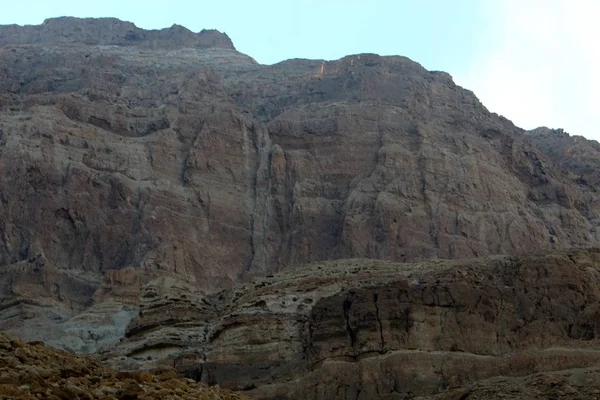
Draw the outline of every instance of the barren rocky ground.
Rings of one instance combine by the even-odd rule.
[[[142,400],[146,399],[217,400],[242,400],[248,398],[224,389],[211,388],[180,376],[175,371],[166,369],[152,373],[119,372],[107,367],[102,366],[100,362],[90,357],[77,356],[71,353],[44,347],[43,343],[28,343],[0,334],[0,399],[31,400],[43,398],[51,400],[96,399]]]

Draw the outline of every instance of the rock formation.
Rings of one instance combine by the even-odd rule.
[[[89,399],[150,400],[159,399],[244,400],[248,397],[228,391],[215,388],[209,388],[192,380],[179,377],[176,371],[164,369],[155,373],[123,373],[102,366],[98,360],[44,347],[41,342],[29,343],[0,334],[0,399],[31,400],[42,398],[52,400],[73,399]]]
[[[47,19],[40,25],[34,25],[20,26],[16,25],[0,26],[0,46],[15,45],[48,44],[52,45],[61,44],[76,44],[113,46],[133,46],[152,49],[166,48],[170,49],[179,48],[212,48],[216,47],[235,50],[233,43],[227,35],[214,30],[203,30],[196,34],[181,26],[175,25],[169,28],[160,30],[146,30],[136,27],[133,23],[125,22],[115,18],[83,18],[62,17]]]
[[[264,330],[294,332],[288,345],[274,341],[255,381],[227,381],[230,371],[244,378],[246,361],[230,363],[234,339],[226,332],[210,338],[210,351],[203,356],[187,350],[206,342],[215,320],[225,318],[237,288],[226,294],[217,291],[290,269],[301,275],[306,263],[355,258],[400,262],[519,254],[599,245],[598,144],[544,128],[527,133],[485,108],[471,92],[456,85],[447,73],[428,71],[407,58],[359,54],[332,61],[294,59],[267,67],[236,51],[228,37],[216,31],[191,32],[179,26],[149,32],[119,20],[59,18],[34,27],[0,26],[0,330],[82,352],[107,351],[126,335],[130,337],[119,347],[130,364],[143,355],[155,361],[176,357],[180,365],[198,365],[198,357],[208,357],[200,379],[246,388],[249,384],[272,389],[296,367],[309,374],[314,363],[324,362],[313,374],[339,369],[317,378],[352,376],[363,363],[360,352],[382,352],[390,375],[404,380],[394,368],[401,344],[427,352],[480,353],[492,358],[524,347],[528,337],[505,333],[508,316],[493,316],[487,331],[471,344],[458,340],[411,342],[406,314],[380,316],[376,308],[403,292],[407,302],[442,313],[403,283],[373,293],[353,280],[361,309],[342,307],[349,294],[315,295],[302,312],[322,315],[321,335],[339,341],[332,349],[316,340],[309,361],[298,359],[297,321],[312,315],[283,313],[267,320],[255,340],[263,340]],[[347,348],[350,314],[394,325],[390,338],[378,333]],[[575,328],[544,326],[550,344],[564,339],[572,329],[587,330],[553,309],[544,313],[573,322]],[[433,385],[447,385],[445,373],[434,380],[435,368],[421,376]],[[410,360],[447,365],[444,356],[433,363],[431,353]],[[300,382],[297,390],[324,396],[325,381],[311,392]],[[466,316],[444,329],[473,327]],[[353,364],[326,361],[337,357],[357,359]],[[451,324],[452,306],[440,306],[448,315],[443,324]],[[405,277],[386,272],[389,282],[402,282]],[[481,362],[477,379],[492,371]],[[495,301],[508,297],[500,284]],[[470,294],[461,300],[474,308]],[[398,273],[408,267],[390,263]],[[281,290],[277,296],[287,299],[290,294]],[[291,292],[302,284],[289,282]],[[215,291],[225,298],[214,302]]]
[[[552,130],[544,127],[540,127],[526,133],[532,140],[557,167],[575,173],[577,184],[583,187],[587,187],[593,192],[600,190],[600,174],[597,173],[600,169],[600,145],[597,141],[585,139],[583,136],[572,136],[560,129],[556,129]],[[590,196],[590,201],[595,202],[595,198]]]
[[[124,341],[104,357],[123,368],[140,369],[165,365],[174,366],[187,376],[206,383],[248,392],[252,397],[268,399],[403,399],[412,396],[433,396],[486,391],[489,384],[501,392],[510,392],[512,382],[555,378],[581,388],[569,392],[588,393],[586,378],[598,387],[600,354],[597,348],[600,302],[600,250],[575,250],[555,253],[516,257],[496,257],[473,260],[439,261],[405,264],[373,260],[340,260],[312,264],[208,296],[199,296],[183,284],[156,282],[142,290],[140,314],[130,324]],[[504,376],[503,386],[492,380]],[[513,398],[525,398],[530,395],[512,394]]]

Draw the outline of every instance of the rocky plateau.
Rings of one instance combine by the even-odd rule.
[[[571,398],[600,398],[600,355],[595,334],[600,320],[600,144],[553,129],[522,130],[503,117],[488,111],[473,93],[455,84],[448,73],[427,70],[405,57],[358,54],[331,61],[295,59],[265,66],[236,50],[228,35],[211,29],[194,33],[180,26],[150,32],[116,19],[56,18],[37,26],[0,26],[0,331],[31,341],[100,357],[106,363],[130,371],[169,367],[177,369],[189,379],[236,390],[261,399],[384,399]]]

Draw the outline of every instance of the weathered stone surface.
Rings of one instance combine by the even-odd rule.
[[[129,22],[125,22],[115,18],[85,18],[62,17],[46,19],[42,25],[28,25],[24,26],[12,25],[0,26],[0,46],[9,45],[52,44],[60,43],[64,44],[81,43],[88,45],[107,45],[130,46],[155,49],[160,48],[206,48],[217,47],[235,50],[234,45],[226,34],[213,30],[204,30],[198,33],[194,33],[179,25],[174,25],[170,28],[159,30],[147,30],[141,29]]]
[[[146,50],[137,48],[59,45],[1,47],[0,94],[0,231],[0,329],[32,339],[41,339],[76,350],[94,350],[121,337],[128,320],[119,319],[116,326],[110,317],[91,320],[85,315],[77,317],[78,325],[86,320],[81,332],[66,341],[72,330],[67,321],[91,307],[112,300],[134,314],[141,284],[162,276],[177,276],[205,288],[226,287],[236,280],[240,272],[240,260],[248,257],[250,247],[234,245],[245,240],[243,225],[248,225],[246,203],[236,204],[236,197],[223,203],[218,195],[210,196],[209,188],[238,191],[245,199],[248,184],[244,181],[238,188],[207,174],[204,185],[192,187],[184,183],[186,165],[194,146],[206,141],[226,149],[229,135],[220,143],[208,133],[240,126],[239,118],[232,115],[227,105],[218,106],[223,90],[213,69],[221,63],[226,71],[229,63],[255,68],[253,60],[232,50],[219,48],[204,49]],[[229,155],[232,165],[244,175],[242,152],[241,148]],[[217,231],[233,232],[229,240],[221,242],[210,221],[215,215],[222,215],[216,223]],[[156,76],[150,60],[160,60],[162,78]],[[219,161],[227,163],[227,156],[218,153]],[[153,99],[155,88],[160,88],[161,95]]]
[[[597,144],[542,130],[525,133],[507,120],[487,111],[472,93],[455,85],[448,74],[428,71],[407,58],[360,54],[333,61],[291,60],[267,67],[236,51],[227,37],[214,31],[195,34],[178,27],[149,33],[117,20],[56,19],[37,27],[0,27],[0,161],[0,329],[78,351],[101,352],[113,363],[134,368],[174,363],[191,378],[251,390],[259,397],[358,397],[422,387],[423,394],[513,371],[527,376],[542,364],[555,371],[561,363],[573,367],[596,363],[596,352],[575,353],[554,347],[592,343],[595,338],[595,263],[563,256],[522,271],[512,260],[474,266],[474,275],[437,275],[434,263],[424,269],[394,262],[466,258],[600,245]],[[317,264],[333,270],[329,276],[303,264],[349,258],[390,260],[357,265],[356,275],[348,262]],[[219,290],[293,268],[286,277],[225,292]],[[461,264],[439,264],[444,273]],[[534,351],[531,361],[519,352]]]
[[[573,175],[574,181],[577,185],[591,189],[595,194],[600,188],[600,175],[598,171],[600,167],[600,144],[596,141],[587,139],[581,136],[572,136],[560,129],[550,129],[541,127],[525,133],[532,139],[532,140],[556,166],[571,172]],[[593,196],[589,196],[590,201],[598,201]]]
[[[486,380],[460,388],[456,388],[440,395],[423,397],[415,397],[415,399],[447,400],[464,399],[498,399],[515,398],[527,400],[540,399],[596,399],[600,393],[600,368],[594,367],[592,368],[575,368],[553,373],[539,373],[524,377],[502,377]]]
[[[510,122],[488,112],[471,93],[455,85],[447,74],[427,71],[409,59],[362,54],[331,62],[292,60],[272,66],[258,66],[252,59],[227,48],[191,49],[156,49],[59,43],[54,45],[6,45],[0,49],[1,159],[2,190],[0,259],[13,276],[15,265],[34,258],[51,282],[45,282],[44,293],[56,298],[55,280],[77,279],[78,304],[89,302],[91,291],[106,299],[113,289],[108,271],[132,268],[130,278],[136,287],[159,276],[174,275],[194,281],[200,288],[224,287],[245,277],[260,276],[304,262],[349,257],[367,257],[404,261],[439,257],[457,258],[597,244],[598,207],[590,188],[578,185]],[[68,20],[51,22],[72,28],[117,22]],[[136,298],[136,291],[114,295]]]
[[[600,250],[574,250],[563,252],[510,258],[504,257],[459,261],[437,261],[415,264],[402,264],[371,260],[343,260],[309,265],[186,303],[179,294],[159,293],[153,283],[144,290],[147,307],[142,306],[142,314],[131,323],[125,340],[108,356],[113,364],[133,369],[173,365],[186,375],[203,382],[238,390],[248,390],[252,397],[270,399],[343,399],[404,398],[408,396],[434,396],[451,393],[458,388],[483,391],[488,383],[474,383],[503,375],[508,382],[541,372],[547,373],[576,368],[591,368],[600,364],[598,313],[600,309]],[[499,390],[511,391],[510,383]]]

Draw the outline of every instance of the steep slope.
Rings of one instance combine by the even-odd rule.
[[[597,193],[600,189],[600,175],[598,172],[600,169],[600,144],[596,141],[586,139],[581,136],[572,136],[560,129],[550,129],[541,127],[525,133],[532,139],[532,140],[557,167],[571,171],[575,176],[575,182],[579,185],[587,188],[593,193]],[[597,202],[596,196],[588,196],[590,202]]]
[[[309,262],[354,257],[407,262],[435,258],[460,258],[599,244],[598,194],[589,186],[582,185],[576,172],[556,166],[537,144],[509,121],[487,111],[472,93],[455,85],[448,74],[428,71],[407,58],[361,54],[334,61],[291,60],[267,67],[236,51],[226,36],[213,31],[196,34],[177,27],[151,33],[114,19],[80,20],[68,18],[48,21],[39,27],[1,27],[0,74],[0,328],[33,339],[44,338],[54,345],[90,352],[118,340],[137,311],[142,285],[160,278],[185,281],[201,294]]]
[[[184,27],[177,25],[161,30],[147,30],[141,29],[129,22],[125,22],[115,18],[84,18],[61,17],[46,19],[42,25],[29,25],[25,26],[11,25],[0,26],[0,46],[11,45],[52,44],[75,44],[132,46],[155,49],[164,48],[212,48],[216,47],[235,50],[233,43],[227,35],[214,30],[203,30],[198,33],[194,33]]]

